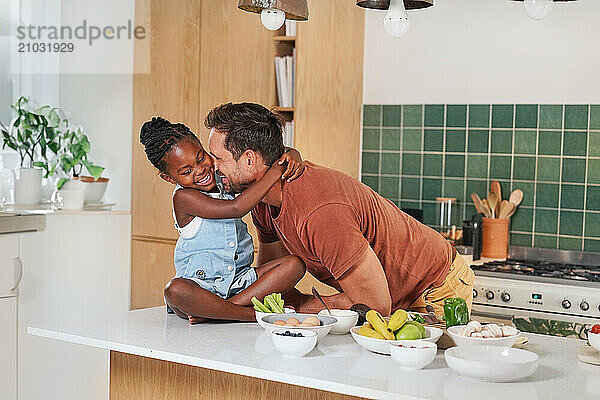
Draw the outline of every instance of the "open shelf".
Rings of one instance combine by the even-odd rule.
[[[273,109],[273,111],[280,112],[294,112],[294,108],[292,107],[283,107],[275,106]]]
[[[289,36],[277,35],[279,36],[274,36],[273,39],[274,41],[291,42],[295,41],[296,37],[294,36]]]

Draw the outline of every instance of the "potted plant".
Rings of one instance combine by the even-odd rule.
[[[41,190],[42,176],[47,177],[51,176],[54,172],[49,159],[49,150],[55,154],[60,148],[58,131],[60,120],[58,109],[48,106],[34,107],[29,98],[22,96],[10,107],[16,112],[16,116],[7,127],[0,123],[0,129],[3,141],[2,148],[11,148],[20,154],[20,168],[16,170],[15,185],[15,203],[19,205],[30,205],[39,204],[41,199]]]
[[[90,142],[87,136],[80,127],[72,127],[65,117],[65,129],[61,130],[60,135],[60,148],[57,154],[57,164],[63,174],[68,176],[72,179],[63,176],[58,182],[57,186],[63,198],[63,208],[78,209],[83,208],[84,202],[90,203],[99,202],[105,191],[109,179],[100,177],[105,168],[94,164],[88,159],[88,154],[90,150]],[[81,174],[84,167],[91,176],[82,176]]]

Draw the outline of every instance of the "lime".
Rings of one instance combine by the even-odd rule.
[[[422,337],[421,332],[417,326],[410,324],[405,324],[396,334],[396,340],[412,340],[421,339]]]
[[[421,334],[421,338],[425,338],[426,336],[426,331],[424,325],[418,322],[414,321],[407,321],[406,324],[413,325],[420,329],[419,330]]]

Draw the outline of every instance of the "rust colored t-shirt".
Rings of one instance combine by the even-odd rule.
[[[392,309],[406,308],[427,289],[442,284],[449,270],[452,256],[451,246],[438,232],[424,225],[400,210],[397,206],[357,180],[340,172],[305,161],[307,167],[301,177],[283,185],[281,209],[261,203],[251,212],[261,242],[268,243],[280,240],[290,253],[303,259],[309,272],[319,280],[341,290],[337,280],[355,264],[369,245],[374,250],[385,272],[392,300]]]

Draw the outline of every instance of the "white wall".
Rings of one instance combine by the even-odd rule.
[[[129,19],[134,20],[134,0],[45,0],[42,7],[38,0],[16,0],[0,4],[0,120],[6,123],[10,122],[11,114],[7,107],[20,95],[29,96],[39,104],[59,105],[74,124],[83,126],[90,139],[92,146],[90,157],[92,161],[107,168],[103,175],[111,179],[103,201],[117,204],[114,209],[128,211],[131,207],[131,177],[132,149],[131,145],[133,75],[129,73],[97,73],[98,65],[104,70],[115,71],[133,70],[133,43],[124,41],[120,46],[107,47],[116,42],[98,41],[91,48],[82,48],[80,43],[75,43],[83,53],[63,54],[54,53],[38,54],[21,54],[20,58],[10,46],[10,34],[15,34],[5,27],[10,22],[21,25],[65,25],[73,27],[81,25],[83,19],[100,26],[125,24]],[[18,164],[17,156],[13,154],[5,155],[0,154],[0,167],[12,168]],[[35,71],[43,73],[11,73],[11,60],[16,71]],[[60,70],[60,74],[52,73]]]
[[[84,127],[90,139],[92,146],[90,159],[106,168],[103,176],[111,178],[103,202],[117,203],[114,209],[127,210],[131,209],[131,183],[132,139],[131,135],[132,123],[132,100],[133,80],[132,75],[116,74],[65,74],[60,77],[60,106],[75,123]]]
[[[59,63],[59,55],[50,53],[42,54],[18,53],[15,43],[11,43],[11,37],[14,33],[15,26],[32,24],[41,25],[53,25],[60,24],[60,0],[46,0],[40,7],[40,2],[35,0],[14,0],[10,2],[0,2],[0,120],[4,125],[8,125],[13,117],[13,113],[9,106],[20,96],[30,97],[41,104],[59,104],[59,75],[50,73],[41,74],[37,73],[18,73],[22,71],[30,70],[32,64],[40,65],[47,70],[57,70]],[[20,162],[18,154],[7,148],[2,150],[0,141],[0,169],[5,168],[11,169],[17,167]]]
[[[70,54],[64,54],[61,58],[60,97],[60,106],[67,114],[73,122],[85,128],[92,145],[90,159],[106,168],[103,176],[111,178],[103,202],[117,203],[114,209],[127,210],[131,208],[132,121],[133,115],[133,74],[101,73],[69,73],[74,70],[92,68],[93,65],[82,65],[81,59],[72,58]],[[113,0],[100,2],[93,0],[62,0],[62,24],[74,26],[79,25],[84,18],[98,25],[121,25],[129,19],[134,20],[134,0]],[[118,53],[110,53],[109,57],[115,57],[118,63],[133,66],[133,45],[117,47]],[[106,50],[100,41],[93,45],[97,50],[92,51],[93,56],[106,56]]]
[[[366,11],[363,100],[365,104],[452,103],[600,103],[600,52],[597,47],[600,36],[600,0],[582,0],[554,5],[552,12],[545,20],[535,21],[526,16],[522,3],[505,0],[435,0],[435,6],[426,10],[409,11],[411,27],[407,35],[396,40],[385,33],[382,20],[385,12],[370,10]]]

